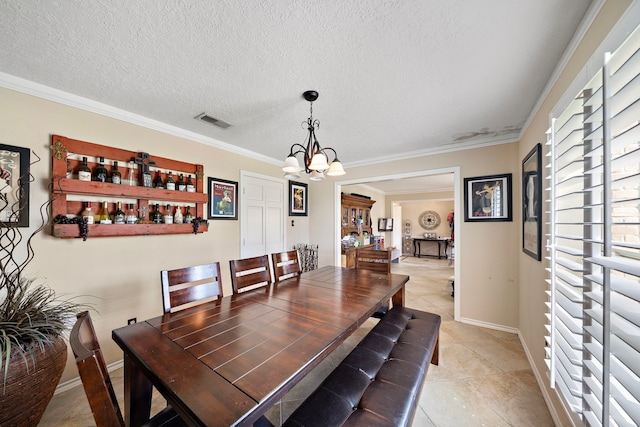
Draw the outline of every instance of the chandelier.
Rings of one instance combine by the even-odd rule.
[[[303,93],[304,99],[310,102],[310,117],[306,120],[307,129],[309,133],[305,145],[296,143],[291,146],[290,153],[286,159],[282,169],[285,173],[284,177],[288,179],[295,179],[300,178],[300,172],[304,170],[305,173],[310,174],[309,180],[319,181],[325,179],[325,172],[327,176],[339,176],[345,174],[342,164],[338,159],[336,151],[330,147],[322,148],[316,138],[315,130],[319,128],[320,122],[313,119],[312,105],[319,95],[317,91],[310,90]],[[301,167],[296,156],[303,153],[304,164],[304,168]],[[329,165],[328,151],[333,152],[333,159]],[[306,122],[302,122],[303,126]]]

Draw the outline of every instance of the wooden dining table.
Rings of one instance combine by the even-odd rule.
[[[125,417],[127,426],[142,425],[149,417],[152,387],[156,388],[190,426],[242,426],[251,425],[336,348],[380,307],[391,299],[394,305],[404,305],[405,285],[409,279],[408,275],[376,273],[365,270],[328,266],[267,286],[140,322],[113,330],[112,337],[124,352]]]

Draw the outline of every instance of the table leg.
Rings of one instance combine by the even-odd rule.
[[[448,259],[447,251],[448,247],[448,240],[445,240],[444,243],[445,247],[444,245],[444,253],[445,259]]]
[[[415,257],[419,247],[419,241],[418,241],[414,239],[413,241],[414,249],[413,256]]]
[[[125,353],[124,358],[124,392],[125,414],[125,424],[130,427],[136,427],[141,426],[150,419],[150,415],[152,392],[152,385],[141,370],[137,367]]]
[[[392,297],[392,304],[394,307],[397,306],[401,307],[404,306],[405,296],[405,286],[401,286],[403,287],[395,293]]]

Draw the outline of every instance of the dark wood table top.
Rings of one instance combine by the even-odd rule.
[[[384,303],[392,298],[395,305],[404,305],[404,286],[409,279],[407,275],[373,273],[368,271],[337,267],[324,267],[275,284],[237,295],[228,296],[216,301],[114,330],[113,339],[123,349],[125,357],[125,412],[128,425],[137,425],[148,416],[151,386],[155,386],[190,425],[250,425],[337,347]]]

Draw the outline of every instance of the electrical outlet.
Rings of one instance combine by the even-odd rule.
[[[129,325],[137,323],[137,318],[133,317],[135,318],[128,319],[127,324]]]

